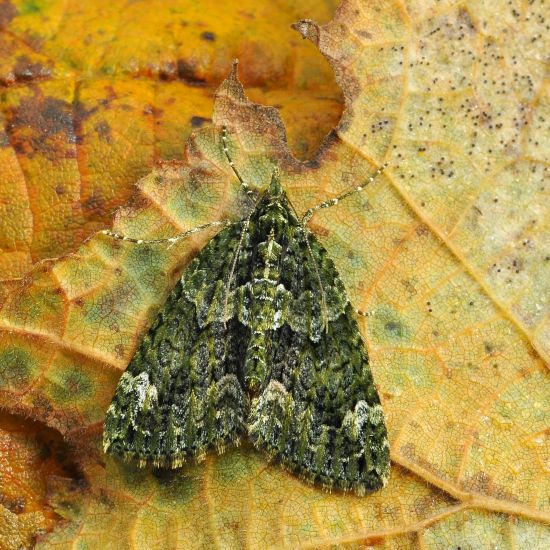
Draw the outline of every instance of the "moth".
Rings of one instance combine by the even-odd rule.
[[[196,230],[213,225],[224,225],[187,267],[169,295],[120,380],[104,423],[104,451],[123,459],[164,468],[179,468],[189,457],[202,458],[209,449],[222,450],[246,437],[303,479],[327,487],[364,494],[382,488],[389,478],[389,446],[383,413],[356,315],[333,261],[306,224],[317,210],[335,205],[343,198],[364,188],[360,186],[310,209],[300,220],[282,187],[277,171],[245,219],[235,222],[213,222],[175,238],[141,241],[105,231],[116,238],[139,242],[173,242]],[[242,188],[251,197],[256,196],[242,178],[229,155],[227,129],[223,128],[221,146]],[[372,181],[384,168],[380,168],[368,181]]]

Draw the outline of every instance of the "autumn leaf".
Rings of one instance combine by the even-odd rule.
[[[248,183],[262,189],[276,166],[297,213],[360,184],[384,161],[390,164],[384,175],[332,208],[319,211],[309,223],[337,265],[353,305],[372,314],[360,322],[389,427],[393,469],[388,487],[365,498],[326,492],[302,483],[247,445],[175,472],[141,470],[102,455],[100,447],[102,421],[119,377],[160,304],[185,265],[215,232],[201,232],[172,248],[130,245],[97,234],[70,256],[38,265],[20,284],[8,289],[0,318],[0,376],[3,404],[58,429],[75,449],[73,459],[81,467],[87,485],[57,479],[50,503],[68,521],[40,540],[39,547],[191,548],[337,547],[424,548],[547,548],[550,544],[548,323],[550,318],[548,200],[548,145],[547,8],[542,4],[429,3],[365,2],[344,1],[330,24],[320,27],[308,20],[297,23],[297,29],[316,44],[333,67],[346,100],[345,112],[312,161],[297,161],[287,148],[283,124],[276,110],[249,102],[234,72],[219,89],[212,124],[191,135],[183,161],[166,162],[140,181],[136,204],[118,212],[115,231],[138,238],[168,236],[211,220],[240,218],[247,209],[221,147],[220,126],[228,126],[231,155]]]
[[[43,505],[48,491],[49,480],[54,476],[61,479],[71,474],[63,468],[57,455],[64,451],[60,435],[58,433],[32,422],[21,420],[2,412],[0,419],[0,548],[14,549],[27,548],[32,544],[35,536],[53,528],[60,517],[50,508]]]
[[[75,251],[85,238],[112,222],[113,211],[131,198],[136,181],[149,172],[158,160],[182,159],[184,142],[191,131],[211,121],[213,91],[227,74],[235,56],[243,61],[242,77],[256,99],[281,106],[295,152],[308,157],[340,115],[340,95],[327,63],[289,27],[304,14],[329,20],[336,0],[320,3],[309,0],[301,2],[299,10],[291,0],[275,3],[252,0],[220,3],[212,0],[196,2],[128,2],[124,0],[81,2],[30,0],[0,0],[0,222],[0,280],[21,277],[37,261]]]

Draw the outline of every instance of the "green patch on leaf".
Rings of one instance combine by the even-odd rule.
[[[410,340],[412,336],[411,331],[402,316],[394,309],[390,306],[385,305],[378,307],[374,314],[371,326],[371,337],[375,340],[381,343],[389,343],[406,342]]]
[[[27,386],[31,378],[33,371],[37,368],[37,364],[33,357],[25,351],[16,347],[8,347],[0,352],[0,388],[6,390],[20,390]]]
[[[65,365],[56,367],[51,377],[48,392],[55,401],[65,402],[74,400],[78,401],[89,398],[94,395],[94,383],[90,376],[77,365]]]

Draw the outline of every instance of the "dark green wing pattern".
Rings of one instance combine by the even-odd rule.
[[[302,226],[293,213],[283,192],[278,190],[279,199],[258,214],[266,226],[257,236],[271,232],[273,243],[270,271],[261,255],[256,256],[255,272],[271,273],[260,282],[265,287],[270,281],[274,300],[266,299],[265,304],[275,304],[271,309],[262,302],[261,296],[270,294],[257,287],[249,323],[252,339],[258,323],[262,323],[262,338],[267,367],[258,392],[254,392],[248,423],[249,433],[256,445],[264,447],[291,469],[306,479],[331,487],[363,493],[381,488],[387,481],[389,474],[389,447],[383,413],[368,363],[367,353],[353,311],[334,265],[326,251],[309,231]],[[258,350],[249,343],[246,360],[251,363]],[[259,278],[255,278],[253,284],[259,287]],[[271,328],[263,330],[270,321]]]
[[[244,433],[248,402],[242,388],[242,371],[239,367],[241,350],[248,339],[247,331],[234,319],[224,320],[225,284],[229,277],[244,225],[236,224],[228,227],[215,236],[191,263],[171,293],[119,382],[114,398],[107,412],[104,429],[104,449],[110,453],[128,459],[137,459],[142,466],[148,463],[165,467],[179,467],[189,455],[202,456],[209,447],[221,448],[235,441]]]
[[[202,456],[209,447],[222,448],[247,432],[255,444],[262,447],[308,481],[362,494],[383,487],[389,476],[389,448],[382,410],[354,313],[337,272],[326,251],[299,221],[275,177],[247,221],[227,227],[214,237],[190,265],[174,289],[120,381],[105,422],[104,443],[107,452],[155,465],[178,467],[188,455]]]

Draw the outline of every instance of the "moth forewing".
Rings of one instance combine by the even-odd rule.
[[[386,483],[389,473],[389,448],[382,410],[369,365],[367,352],[343,284],[326,250],[295,214],[276,173],[245,221],[228,224],[211,240],[184,271],[122,377],[105,420],[104,443],[106,452],[155,466],[178,467],[189,457],[202,457],[211,448],[222,450],[246,436],[304,479],[327,487],[363,493],[379,489]],[[309,220],[316,209],[310,209],[303,218]],[[224,133],[222,142],[227,155],[227,137]]]

